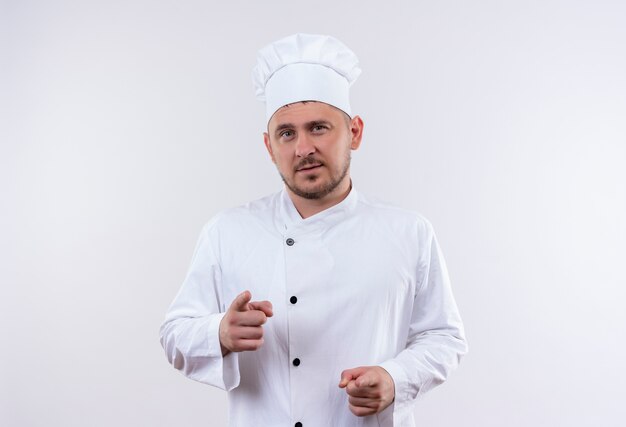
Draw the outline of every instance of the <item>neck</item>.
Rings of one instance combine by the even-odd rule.
[[[297,195],[291,191],[287,186],[286,189],[295,207],[303,219],[305,219],[331,207],[339,203],[345,199],[349,193],[352,187],[351,179],[348,177],[333,191],[321,199],[307,199]]]

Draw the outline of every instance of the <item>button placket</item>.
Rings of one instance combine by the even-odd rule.
[[[306,347],[306,337],[303,332],[306,328],[307,320],[302,310],[304,306],[300,307],[299,297],[304,290],[311,286],[311,278],[307,275],[303,276],[302,272],[312,268],[310,261],[317,254],[317,241],[311,233],[299,233],[295,230],[289,230],[283,235],[285,264],[285,295],[288,300],[287,320],[288,324],[288,359],[290,373],[289,378],[292,392],[290,397],[292,412],[292,425],[302,426],[302,416],[306,411],[306,403],[303,399],[306,395],[306,379],[310,368],[305,364],[307,355],[302,352]]]

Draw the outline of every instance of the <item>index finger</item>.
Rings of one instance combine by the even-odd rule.
[[[247,311],[250,309],[248,304],[251,298],[251,293],[246,290],[237,296],[231,304],[230,309],[241,312]]]

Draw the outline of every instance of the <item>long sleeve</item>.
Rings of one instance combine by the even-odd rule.
[[[230,391],[239,385],[240,378],[237,353],[230,353],[222,358],[219,336],[219,325],[225,313],[219,307],[225,307],[222,297],[221,274],[219,259],[215,248],[217,241],[215,229],[216,217],[204,226],[197,242],[189,269],[181,288],[167,311],[165,319],[160,328],[160,340],[169,362],[186,376],[194,380]]]
[[[393,411],[394,425],[399,425],[412,411],[413,404],[419,396],[445,381],[451,371],[457,367],[461,358],[468,350],[461,319],[453,296],[445,263],[431,224],[426,221],[420,231],[424,232],[426,237],[418,265],[417,283],[406,346],[397,356],[380,364],[393,378],[395,385],[395,398]]]

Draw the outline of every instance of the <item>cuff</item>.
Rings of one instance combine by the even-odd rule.
[[[387,371],[392,378],[394,383],[394,389],[395,395],[394,400],[391,405],[378,415],[391,420],[391,425],[404,425],[403,421],[412,416],[413,402],[409,392],[409,379],[403,367],[397,361],[390,359],[378,365]]]
[[[218,366],[217,367],[218,372],[222,372],[222,388],[228,391],[230,391],[238,386],[240,381],[240,375],[238,359],[238,353],[234,352],[230,352],[226,356],[222,356],[219,334],[219,326],[226,313],[220,313],[213,316],[209,325],[208,333],[210,345],[209,351],[212,357],[214,357]]]

